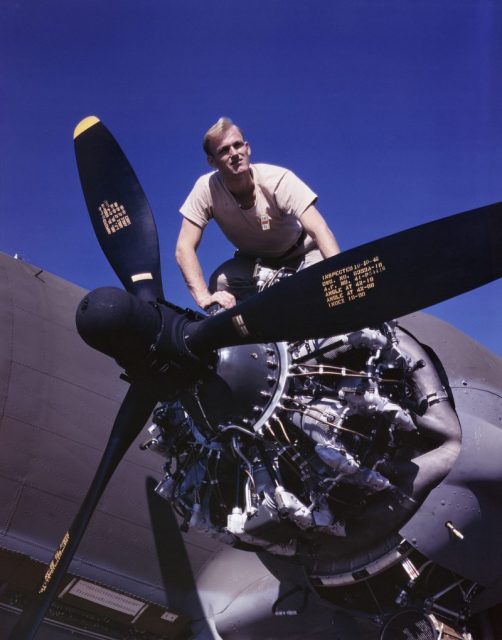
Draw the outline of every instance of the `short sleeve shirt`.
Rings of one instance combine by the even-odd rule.
[[[238,249],[244,253],[258,257],[273,258],[282,256],[295,244],[301,235],[302,229],[299,219],[306,209],[317,201],[317,195],[292,172],[284,168],[266,164],[252,164],[251,169],[255,185],[255,204],[249,209],[242,209],[224,183],[217,171],[201,176],[197,181],[180,211],[183,216],[203,229],[212,217],[214,218],[230,242]]]

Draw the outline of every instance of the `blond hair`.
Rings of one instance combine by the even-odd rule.
[[[203,148],[206,155],[211,156],[213,155],[211,148],[211,143],[214,138],[220,135],[230,128],[234,126],[238,129],[244,139],[244,135],[241,129],[236,125],[235,126],[233,122],[230,118],[224,117],[220,117],[216,123],[211,126],[205,134],[203,140]]]

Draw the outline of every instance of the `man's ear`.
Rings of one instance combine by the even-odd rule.
[[[251,148],[248,142],[246,141],[245,143],[248,149],[248,153],[250,157],[251,154]]]
[[[215,166],[215,160],[213,156],[211,155],[207,155],[207,161],[210,166],[213,167]]]

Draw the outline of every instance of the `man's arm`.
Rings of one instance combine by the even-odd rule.
[[[216,303],[220,304],[223,308],[229,308],[235,305],[236,301],[233,295],[224,291],[216,292],[211,294],[204,279],[200,263],[197,257],[196,252],[202,237],[203,231],[204,230],[184,217],[177,241],[175,254],[176,260],[191,294],[197,304],[204,309]]]
[[[323,217],[315,207],[314,205],[310,205],[299,218],[300,222],[305,230],[316,242],[322,255],[325,259],[340,253],[340,249],[336,239]]]

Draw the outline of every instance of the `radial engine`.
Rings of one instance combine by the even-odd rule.
[[[434,355],[395,321],[346,334],[295,343],[277,343],[234,346],[219,350],[214,368],[174,401],[157,406],[144,448],[156,451],[164,457],[164,474],[155,491],[169,501],[182,519],[182,529],[195,528],[241,549],[260,551],[301,562],[314,589],[337,604],[350,608],[347,588],[378,581],[385,572],[385,589],[375,586],[372,591],[380,591],[379,612],[413,604],[435,612],[456,624],[467,614],[468,602],[477,585],[459,586],[459,581],[425,559],[398,533],[401,526],[410,519],[431,490],[448,474],[460,450],[461,431],[446,377]],[[357,595],[357,608],[371,612],[378,597],[369,597]],[[426,570],[428,576],[427,591],[420,591]],[[388,569],[394,573],[390,595]]]

